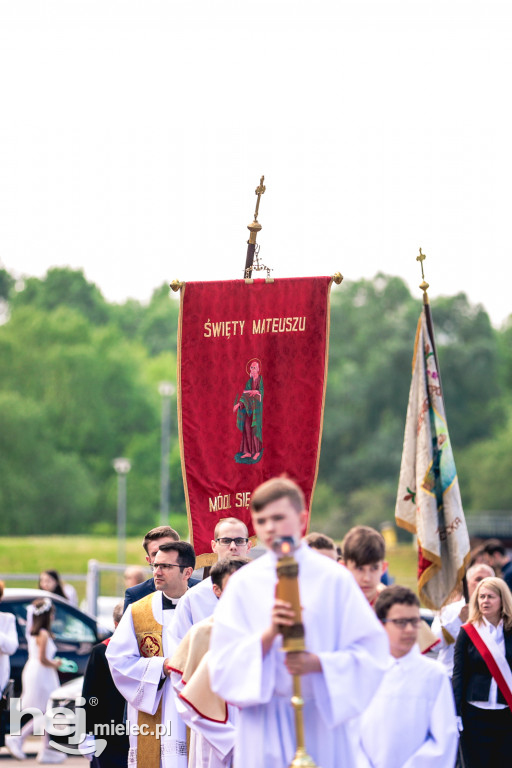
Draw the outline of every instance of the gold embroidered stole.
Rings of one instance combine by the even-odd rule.
[[[155,620],[152,608],[153,592],[144,598],[132,604],[132,614],[133,624],[139,650],[141,656],[146,658],[158,656],[163,657],[162,634],[162,625]],[[162,698],[155,714],[151,715],[142,711],[138,710],[137,765],[141,768],[159,768],[161,752],[160,746],[161,742],[157,726],[162,722]]]

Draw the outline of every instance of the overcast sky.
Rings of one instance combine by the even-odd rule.
[[[431,297],[465,291],[472,302],[482,302],[497,326],[510,312],[512,178],[511,41],[512,3],[491,0],[454,2],[301,0],[185,0],[1,0],[0,5],[0,261],[11,273],[42,276],[54,264],[82,268],[112,302],[131,296],[145,301],[163,281],[241,278],[248,230],[255,204],[255,189],[263,173],[267,189],[260,206],[261,256],[276,277],[342,272],[347,279],[371,278],[379,271],[401,276],[419,298],[421,274],[415,258],[422,246]]]

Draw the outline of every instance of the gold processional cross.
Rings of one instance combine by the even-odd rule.
[[[430,285],[425,281],[423,262],[426,258],[426,254],[422,253],[421,247],[419,250],[419,254],[416,258],[417,261],[420,262],[422,277],[422,282],[419,287],[424,293],[424,297],[426,296],[426,292]]]
[[[254,217],[254,221],[257,222],[257,217],[258,215],[261,196],[265,193],[266,189],[263,183],[264,181],[264,176],[262,176],[260,180],[260,185],[256,188],[255,193],[257,196],[257,202]]]

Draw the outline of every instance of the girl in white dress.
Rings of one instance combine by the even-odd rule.
[[[47,702],[51,694],[60,684],[57,671],[61,665],[62,660],[55,658],[56,646],[53,640],[50,629],[53,612],[53,605],[49,598],[36,599],[32,604],[32,625],[30,634],[27,639],[28,643],[28,658],[22,673],[22,686],[21,705],[22,711],[32,706],[45,713]],[[34,732],[34,719],[32,718],[22,728],[19,736],[10,736],[5,738],[5,745],[12,755],[19,760],[25,759],[27,755],[23,751],[23,744],[26,738]],[[55,763],[65,761],[66,755],[50,749],[48,736],[45,732],[42,750],[37,761],[41,763]]]

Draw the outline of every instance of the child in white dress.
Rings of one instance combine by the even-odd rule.
[[[53,640],[50,629],[53,612],[53,605],[49,598],[36,599],[32,604],[32,624],[30,634],[27,639],[28,643],[28,658],[22,673],[22,685],[21,706],[22,710],[33,707],[44,713],[51,693],[60,685],[57,671],[61,665],[62,660],[55,658],[56,646]],[[9,751],[16,759],[21,760],[26,758],[23,748],[23,744],[27,737],[33,733],[35,725],[34,717],[21,728],[20,736],[12,735],[5,738],[5,745]],[[39,763],[60,763],[66,759],[66,755],[50,749],[48,736],[45,732],[43,746],[38,758]]]

